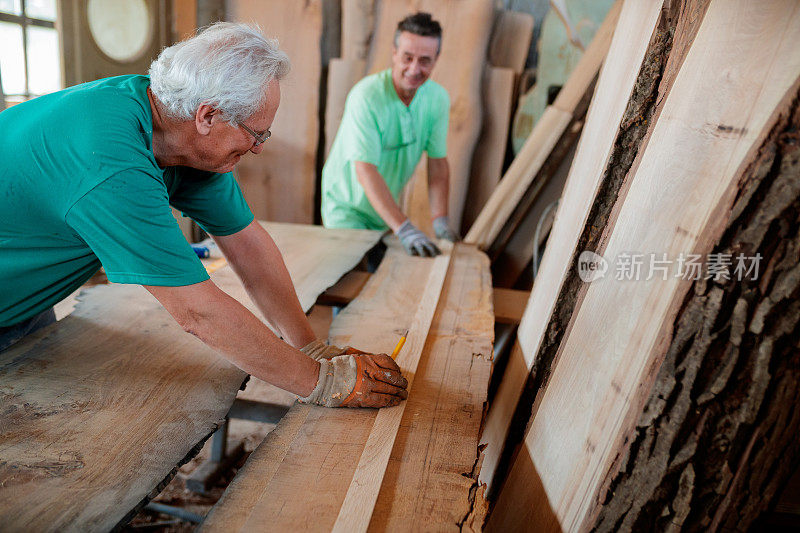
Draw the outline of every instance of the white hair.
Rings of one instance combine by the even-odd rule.
[[[193,37],[164,49],[150,66],[151,90],[164,107],[170,117],[181,120],[193,119],[199,105],[208,104],[221,111],[227,121],[233,123],[242,121],[255,113],[264,103],[268,84],[273,80],[279,81],[288,74],[290,67],[289,57],[279,48],[277,40],[266,38],[257,26],[230,22],[217,22]]]

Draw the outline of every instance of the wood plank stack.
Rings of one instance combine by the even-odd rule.
[[[465,521],[476,504],[474,466],[479,455],[478,440],[489,375],[493,319],[491,311],[491,286],[487,258],[470,246],[455,245],[427,339],[411,338],[401,354],[424,344],[391,454],[377,492],[373,511],[363,500],[365,521],[358,526],[350,522],[357,513],[342,513],[343,502],[361,467],[373,464],[366,445],[381,413],[389,414],[400,407],[379,410],[330,409],[296,404],[247,461],[203,525],[205,531],[237,531],[292,528],[313,531],[330,531],[336,523],[356,529],[408,529],[409,524],[423,524],[432,529],[441,529]],[[412,325],[420,309],[429,310],[430,304],[418,305],[425,299],[426,285],[417,281],[428,279],[435,261],[407,256],[393,239],[386,257],[355,300],[338,314],[331,327],[330,340],[340,346],[350,344],[365,350],[389,352],[405,329]]]
[[[534,243],[535,227],[548,206],[561,196],[574,149],[581,132],[598,73],[609,48],[622,1],[614,4],[591,44],[552,105],[548,106],[523,146],[466,235],[465,241],[476,244],[488,252],[492,260],[495,286],[513,287],[531,261],[535,250],[541,243]]]
[[[488,63],[485,68],[482,90],[482,104],[485,111],[480,137],[473,156],[469,185],[462,226],[464,232],[470,228],[501,178],[519,80],[526,63],[535,21],[530,14],[511,11],[500,11],[496,17],[488,52]]]
[[[35,333],[0,354],[0,395],[3,399],[3,416],[0,422],[0,522],[6,530],[109,530],[127,521],[176,474],[178,466],[192,458],[223,419],[247,376],[193,336],[186,333],[143,287],[132,285],[101,285],[83,292],[73,313],[61,321]],[[309,309],[318,295],[359,262],[364,253],[376,243],[381,233],[363,230],[337,230],[284,224],[267,226],[283,254],[304,309]],[[258,314],[242,285],[228,266],[212,274],[213,282]]]
[[[604,531],[649,529],[748,530],[770,503],[800,460],[796,400],[800,387],[797,334],[800,325],[798,259],[800,196],[800,48],[800,6],[788,0],[688,1],[665,4],[625,1],[611,51],[624,30],[631,34],[620,54],[609,53],[553,229],[560,238],[546,250],[542,270],[521,325],[520,342],[533,376],[522,365],[508,366],[534,394],[517,414],[527,431],[487,524],[490,531],[523,531],[531,525],[546,531]],[[604,277],[581,278],[579,268],[589,273],[585,250],[598,254],[591,259],[602,270],[601,256],[608,267]],[[688,255],[700,261],[699,275],[686,265]],[[615,70],[624,82],[605,88]],[[592,155],[583,156],[585,146],[592,146]],[[594,125],[605,114],[604,128]]]

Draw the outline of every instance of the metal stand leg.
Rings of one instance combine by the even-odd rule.
[[[188,476],[185,483],[188,490],[201,494],[206,494],[223,473],[229,470],[234,463],[238,461],[244,452],[244,447],[241,442],[231,452],[227,454],[227,440],[229,419],[234,418],[267,423],[277,423],[288,410],[286,406],[254,401],[236,399],[233,404],[224,422],[211,437],[211,454],[209,459],[203,463]]]

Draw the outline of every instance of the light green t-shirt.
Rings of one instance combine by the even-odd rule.
[[[0,114],[0,327],[15,324],[51,307],[80,286],[103,265],[111,282],[169,286],[189,285],[209,279],[207,273],[183,236],[170,208],[170,204],[195,220],[211,235],[230,235],[244,228],[254,219],[232,175],[210,173],[184,167],[159,168],[152,151],[152,115],[146,92],[150,82],[147,76],[118,76],[80,85],[11,107]]]
[[[449,96],[442,86],[430,79],[418,88],[410,105],[406,106],[397,95],[391,79],[391,68],[364,78],[355,85],[348,95],[342,120],[322,173],[321,211],[323,224],[327,227],[385,230],[387,226],[373,208],[356,176],[354,161],[360,161],[373,164],[384,179],[395,201],[410,178],[424,151],[432,158],[445,158],[450,104]]]

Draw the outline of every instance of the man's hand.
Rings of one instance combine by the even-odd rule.
[[[424,233],[419,230],[407,219],[397,230],[395,233],[400,240],[404,248],[409,255],[413,255],[427,257],[433,257],[438,255],[442,252],[438,248]]]
[[[355,354],[364,354],[368,353],[348,346],[347,345],[344,349],[334,345],[329,345],[320,339],[316,339],[302,348],[301,351],[316,361],[319,361],[323,359],[329,360],[337,356]]]
[[[454,243],[458,242],[462,239],[457,232],[450,227],[449,221],[447,216],[440,216],[433,220],[433,227],[436,237],[440,239],[444,239]]]
[[[336,356],[331,359],[321,359],[318,383],[310,395],[299,399],[302,403],[311,403],[328,407],[374,407],[395,406],[407,397],[407,382],[396,363],[387,354],[349,354]]]

